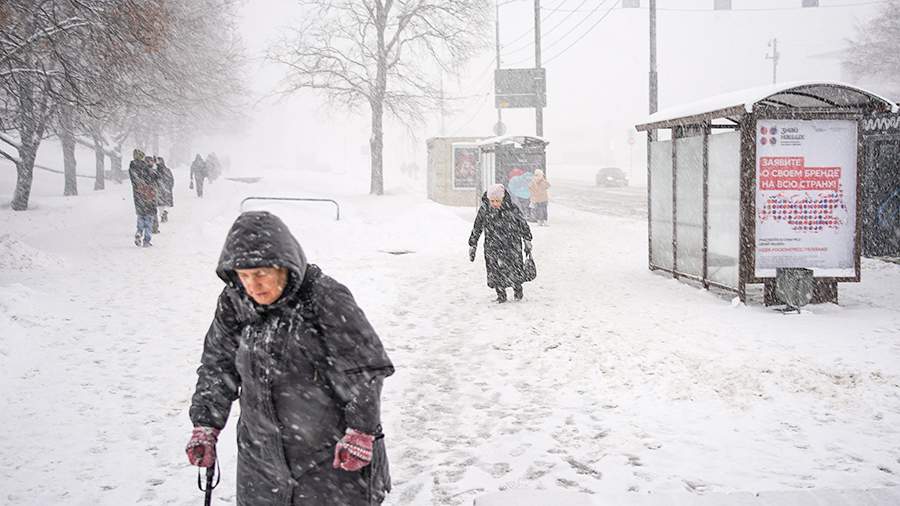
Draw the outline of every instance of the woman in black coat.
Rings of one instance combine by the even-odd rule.
[[[158,177],[157,184],[157,196],[158,206],[162,209],[161,213],[160,221],[164,222],[168,222],[168,208],[174,206],[174,176],[171,170],[165,164],[163,157],[156,157]]]
[[[531,251],[531,231],[522,213],[512,200],[511,196],[502,185],[497,184],[491,187],[482,197],[482,201],[477,214],[469,240],[470,252],[470,261],[474,260],[479,237],[484,231],[484,253],[488,287],[496,289],[498,303],[507,302],[506,288],[513,287],[515,300],[523,299],[523,289],[522,284],[526,279],[523,256],[523,246],[526,254]]]
[[[266,212],[248,212],[241,214],[229,231],[216,272],[227,285],[220,294],[214,319],[205,340],[190,416],[195,428],[187,449],[190,463],[203,467],[214,466],[217,435],[225,425],[234,399],[240,398],[241,414],[238,424],[237,506],[362,505],[380,504],[391,487],[380,417],[380,397],[383,379],[395,371],[378,337],[347,288],[323,273],[316,265],[308,264],[300,245],[279,218]]]

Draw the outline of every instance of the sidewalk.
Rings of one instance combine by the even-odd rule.
[[[753,493],[748,492],[728,493],[716,493],[700,495],[687,493],[671,494],[632,494],[613,497],[597,495],[559,492],[527,491],[521,490],[488,494],[475,499],[474,506],[682,506],[892,506],[900,504],[900,488],[880,488],[865,490],[844,490],[816,489],[797,491],[776,491]]]

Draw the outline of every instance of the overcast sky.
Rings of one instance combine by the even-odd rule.
[[[859,26],[878,12],[882,3],[869,0],[820,0],[821,8],[797,8],[802,0],[733,0],[734,12],[713,12],[713,0],[659,0],[658,38],[661,109],[732,90],[767,84],[772,80],[772,62],[766,59],[769,39],[777,38],[779,51],[778,81],[844,80],[838,59],[821,55],[841,50]],[[633,154],[629,151],[628,136],[642,140],[632,127],[647,115],[648,29],[648,0],[641,0],[642,9],[621,9],[617,0],[543,0],[543,61],[548,73],[548,102],[543,133],[551,141],[550,164],[569,163],[628,166],[633,158],[635,166],[642,164],[641,142],[636,142]],[[283,101],[265,100],[255,108],[244,142],[252,153],[265,153],[252,163],[295,166],[318,166],[367,174],[368,114],[354,115],[327,107],[319,95],[307,90]],[[491,45],[458,76],[445,77],[447,94],[472,98],[453,102],[459,110],[444,117],[444,135],[489,136],[496,119],[492,93],[492,63],[495,50]],[[302,15],[294,0],[247,1],[241,25],[245,43],[255,60],[252,69],[253,89],[260,97],[272,91],[283,70],[260,59],[267,45]],[[500,8],[502,59],[504,67],[529,67],[533,65],[533,0],[514,0]],[[405,129],[393,124],[388,128],[386,164],[389,171],[411,161],[426,166],[425,139],[441,135],[440,113],[434,110],[429,124],[418,130],[414,140]],[[525,109],[503,111],[510,133],[534,134],[534,112]]]

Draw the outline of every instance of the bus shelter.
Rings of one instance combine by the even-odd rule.
[[[547,159],[546,148],[549,142],[543,138],[532,136],[516,136],[508,135],[483,140],[479,142],[481,153],[479,187],[477,191],[479,196],[491,185],[499,183],[509,188],[510,184],[514,185],[518,180],[527,181],[536,169],[540,169],[547,173]]]
[[[891,101],[863,89],[835,82],[801,82],[761,87],[713,97],[695,103],[654,113],[636,129],[648,132],[648,240],[650,269],[734,292],[744,301],[748,284],[765,284],[765,304],[775,304],[775,277],[779,268],[804,268],[812,270],[815,281],[813,302],[837,301],[837,283],[860,281],[861,226],[860,211],[863,165],[862,121],[898,109]]]

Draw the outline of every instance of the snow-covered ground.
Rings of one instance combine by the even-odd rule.
[[[314,263],[350,287],[380,333],[398,369],[384,391],[384,416],[394,484],[389,505],[471,504],[476,497],[495,492],[539,489],[554,494],[586,492],[596,497],[668,498],[739,497],[817,490],[892,489],[900,481],[900,265],[865,261],[862,283],[841,285],[841,306],[814,306],[800,315],[783,315],[756,305],[747,305],[647,271],[646,222],[551,206],[552,227],[533,229],[539,279],[527,285],[525,301],[497,306],[485,282],[483,259],[469,264],[466,245],[474,210],[443,207],[401,190],[380,198],[365,196],[366,180],[325,181],[326,173],[271,173],[256,185],[218,181],[202,201],[188,194],[185,172],[177,172],[176,206],[151,250],[133,247],[134,215],[129,186],[110,183],[102,193],[85,186],[78,198],[61,198],[62,176],[38,172],[31,212],[0,211],[0,425],[0,505],[196,504],[202,498],[182,449],[191,431],[187,411],[202,343],[221,284],[214,272],[219,250],[244,195],[328,196],[341,201],[341,222],[327,205],[250,205],[273,210],[286,220]],[[235,443],[232,425],[221,436],[222,483],[214,496],[224,504],[234,502]],[[13,171],[0,167],[0,201],[8,202],[13,186]]]

